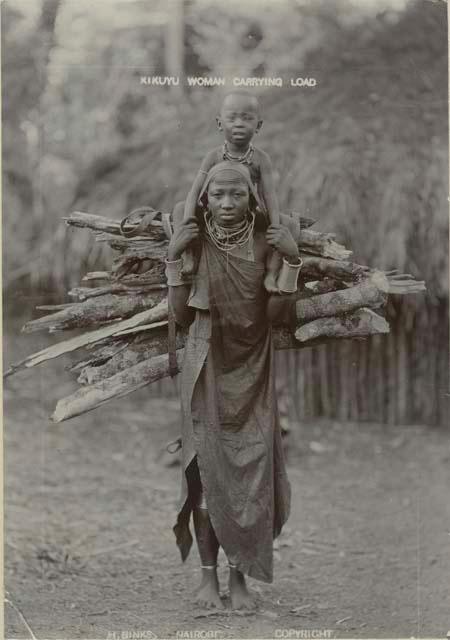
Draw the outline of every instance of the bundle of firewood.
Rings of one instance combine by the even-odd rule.
[[[9,368],[5,376],[80,349],[85,350],[82,359],[69,368],[77,374],[81,387],[73,394],[60,400],[52,417],[56,423],[93,409],[107,402],[169,375],[167,326],[168,322],[167,286],[164,274],[164,264],[170,232],[169,215],[163,214],[154,217],[144,230],[140,227],[139,235],[133,235],[133,224],[125,225],[101,216],[75,212],[65,219],[67,225],[91,229],[97,242],[105,242],[119,253],[110,271],[88,273],[83,279],[84,285],[68,292],[77,301],[66,304],[37,307],[52,313],[27,323],[23,328],[24,332],[86,329],[83,333],[42,350]],[[310,230],[313,221],[293,213],[301,227],[299,246],[303,264],[296,308],[298,324],[295,332],[281,327],[274,330],[275,349],[308,347],[335,339],[362,338],[375,334],[389,332],[389,324],[374,309],[380,310],[385,306],[389,294],[408,294],[425,291],[425,284],[409,274],[380,271],[348,261],[352,252],[335,241],[334,235]],[[182,363],[182,354],[186,333],[179,328],[176,340],[178,368]]]

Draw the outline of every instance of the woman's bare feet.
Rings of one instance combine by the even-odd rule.
[[[198,604],[206,608],[216,608],[223,609],[224,606],[220,597],[219,588],[219,584],[217,574],[217,570],[215,567],[206,569],[202,567],[202,581],[195,593],[197,605]]]
[[[256,603],[252,594],[248,591],[244,576],[236,567],[230,567],[229,582],[229,587],[232,609],[253,609],[256,607]]]

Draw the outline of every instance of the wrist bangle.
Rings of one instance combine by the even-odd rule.
[[[166,277],[168,286],[181,286],[186,284],[182,278],[181,271],[183,264],[182,258],[173,261],[165,260],[165,266],[166,264],[165,273]]]
[[[298,276],[302,266],[303,262],[299,256],[298,264],[294,265],[290,264],[284,257],[283,260],[282,267],[279,274],[277,284],[280,292],[285,293],[293,293],[297,291],[297,286]]]

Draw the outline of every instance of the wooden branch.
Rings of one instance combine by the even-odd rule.
[[[387,300],[387,294],[388,284],[387,279],[382,272],[374,272],[370,277],[359,284],[347,289],[314,296],[298,300],[296,304],[296,309],[297,319],[303,324],[321,317],[330,317],[347,313],[362,307],[370,307],[377,308],[383,306]]]
[[[110,338],[111,342],[109,342],[100,346],[96,345],[91,345],[92,353],[88,356],[85,355],[83,359],[66,367],[67,370],[71,372],[77,372],[89,367],[93,367],[102,365],[110,359],[117,353],[122,350],[127,348],[130,343],[130,338],[124,338],[120,339],[116,338]],[[89,351],[89,346],[87,348]]]
[[[26,323],[21,330],[27,333],[47,329],[51,331],[64,330],[87,327],[92,327],[116,319],[123,319],[149,308],[155,307],[160,300],[160,296],[138,295],[119,296],[109,294],[74,304],[57,312]]]
[[[61,399],[57,404],[52,420],[58,423],[96,408],[113,399],[122,397],[144,386],[169,375],[169,369],[168,354],[163,354],[139,363],[132,367],[118,373],[105,381],[101,381],[90,386],[81,388],[69,397]],[[181,369],[183,350],[177,350],[177,362]]]
[[[366,337],[370,335],[389,332],[389,325],[385,319],[370,309],[362,308],[353,313],[338,317],[320,318],[312,322],[306,324],[298,328],[295,334],[296,339],[301,342],[305,342],[323,337],[332,338],[349,338]]]
[[[334,234],[319,232],[308,229],[301,230],[299,245],[300,249],[321,256],[338,260],[346,260],[353,252],[344,248],[346,247],[335,242],[334,238]]]
[[[152,322],[156,322],[167,318],[168,310],[167,299],[163,299],[159,304],[152,308],[141,312],[125,320],[112,324],[53,345],[29,356],[17,364],[12,366],[4,373],[5,378],[19,370],[26,368],[30,368],[47,361],[104,339],[113,336],[123,330],[147,323]]]
[[[388,292],[391,294],[401,295],[418,293],[426,290],[425,282],[415,280],[414,277],[409,274],[399,274],[397,275],[392,275],[387,277],[388,285]]]
[[[103,280],[110,280],[110,273],[106,271],[99,271],[95,272],[88,272],[82,279],[82,281]]]
[[[149,228],[149,235],[126,238],[121,235],[119,222],[101,216],[80,212],[72,212],[65,220],[68,225],[90,229],[95,233],[97,241],[106,242],[113,248],[122,252],[126,251],[129,256],[134,256],[142,259],[149,258],[162,259],[166,253],[168,242],[161,222],[153,220]],[[299,247],[307,252],[339,260],[345,260],[352,252],[336,242],[334,234],[319,232],[306,228],[316,221],[302,216],[293,211],[290,216],[298,219],[301,229]]]
[[[95,239],[99,242],[107,242],[111,248],[125,253],[131,257],[138,257],[142,259],[150,259],[157,260],[165,257],[167,253],[168,241],[163,235],[155,239],[151,237],[139,236],[128,238],[120,236],[116,236],[111,234],[98,234]]]
[[[306,282],[305,286],[305,290],[310,292],[314,295],[322,294],[346,288],[346,284],[334,279],[326,277],[322,280]]]
[[[152,330],[151,337],[135,340],[125,349],[120,350],[103,364],[99,366],[91,363],[83,368],[77,382],[83,384],[91,384],[111,377],[119,372],[131,367],[140,362],[168,352],[168,334],[167,327]],[[185,343],[186,333],[183,331],[177,331],[176,344],[177,349],[183,348]]]
[[[126,254],[122,254],[113,261],[111,272],[112,279],[131,286],[147,284],[155,284],[165,282],[164,272],[165,266],[164,261],[152,261],[152,267],[146,271],[141,273],[142,259],[134,256],[130,256]]]
[[[109,219],[103,216],[96,215],[78,211],[74,211],[67,217],[63,218],[67,225],[82,228],[87,228],[97,233],[106,233],[121,236],[120,226],[120,222],[115,220]],[[161,221],[153,220],[150,227],[155,230],[155,234],[159,237],[163,228]],[[124,230],[128,231],[133,229],[133,225],[126,225]]]
[[[372,270],[368,267],[343,260],[337,260],[309,255],[301,252],[301,257],[303,261],[303,265],[301,271],[301,276],[316,279],[320,279],[324,277],[328,277],[345,281],[354,281],[361,277],[369,275]]]
[[[86,369],[82,379],[90,384],[78,390],[73,394],[59,401],[52,417],[53,421],[58,423],[94,409],[113,399],[124,396],[148,384],[152,383],[169,375],[168,354],[165,352],[159,355],[144,357],[150,353],[154,353],[167,348],[166,337],[159,334],[156,340],[152,335],[152,342],[134,346],[134,354],[126,350],[115,356],[102,367],[98,367],[96,371]],[[279,328],[274,331],[274,345],[276,349],[303,348],[328,342],[330,338],[308,339],[308,344],[296,341],[288,328]],[[181,371],[183,350],[181,346],[185,343],[186,331],[182,331],[177,338],[177,361]],[[365,320],[367,328],[373,332],[375,327],[384,330],[383,318],[377,316],[378,320]],[[355,313],[354,323],[363,322],[364,316],[359,321]],[[333,321],[339,323],[339,319],[332,318],[325,321]],[[349,330],[342,337],[351,337]],[[358,336],[363,335],[363,331],[360,326]]]
[[[76,287],[69,291],[68,295],[75,297],[82,301],[110,294],[118,295],[127,294],[132,294],[134,297],[139,295],[144,296],[152,291],[167,289],[167,285],[162,283],[155,284],[151,284],[131,287],[118,282],[100,287],[88,288],[90,287]]]

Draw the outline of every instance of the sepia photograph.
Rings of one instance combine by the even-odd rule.
[[[450,638],[449,221],[448,6],[444,0],[5,0],[1,2],[2,67],[3,497],[3,637],[14,640],[278,639],[291,640]]]

